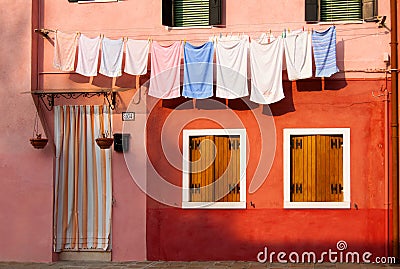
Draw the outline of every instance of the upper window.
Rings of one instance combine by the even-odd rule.
[[[306,0],[305,13],[305,20],[308,22],[324,22],[347,21],[370,21],[375,19],[377,14],[377,6],[376,0]]]
[[[245,130],[239,129],[211,129],[207,130],[183,130],[183,193],[182,208],[246,208],[246,134]]]
[[[284,129],[284,204],[285,208],[350,208],[350,165],[350,129]]]
[[[187,27],[206,26],[217,25],[221,24],[221,5],[222,0],[162,0],[162,24],[166,26],[173,27]]]

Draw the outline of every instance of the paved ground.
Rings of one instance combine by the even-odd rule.
[[[73,262],[59,262],[46,264],[44,263],[6,263],[0,262],[0,268],[21,269],[81,269],[145,269],[158,268],[162,269],[166,268],[179,269],[230,269],[228,268],[237,269],[263,269],[267,268],[276,269],[283,268],[304,269],[313,268],[342,269],[387,268],[400,268],[400,264],[396,265],[384,265],[348,264],[331,264],[327,263],[321,264],[276,264],[278,263],[270,264],[262,264],[255,262],[235,262],[231,261],[223,262],[128,262],[124,263],[112,262],[79,262],[75,261]]]

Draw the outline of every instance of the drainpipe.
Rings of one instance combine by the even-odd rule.
[[[392,244],[393,256],[399,259],[399,188],[399,157],[398,150],[399,146],[398,119],[398,63],[397,22],[397,0],[391,0],[390,4],[391,18],[391,93],[392,96],[391,101],[391,106],[392,114],[391,112],[392,150],[392,217],[393,225]]]

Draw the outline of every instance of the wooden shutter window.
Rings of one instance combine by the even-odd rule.
[[[240,202],[240,136],[200,136],[198,137],[191,137],[189,141],[191,166],[190,169],[190,202]]]
[[[291,136],[291,182],[290,186],[291,202],[343,202],[343,137],[340,135],[314,135],[310,136]]]
[[[319,0],[305,0],[305,21],[308,22],[318,22],[319,20],[319,8],[318,4]]]

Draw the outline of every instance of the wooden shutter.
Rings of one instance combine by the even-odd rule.
[[[305,21],[310,22],[318,22],[319,20],[319,11],[318,0],[305,0]]]
[[[291,138],[291,155],[292,159],[291,161],[292,167],[291,176],[292,174],[291,183],[291,202],[314,202],[316,194],[315,186],[316,176],[316,161],[315,140],[315,136],[295,136]]]
[[[209,25],[218,25],[222,24],[222,0],[209,0]]]
[[[343,137],[340,135],[318,135],[314,136],[291,136],[291,182],[290,186],[291,190],[291,202],[343,202]]]
[[[162,0],[162,25],[173,27],[174,25],[174,9],[173,0]]]
[[[174,26],[180,27],[191,26],[205,26],[209,25],[209,0],[174,0]]]
[[[342,136],[325,136],[325,138],[328,142],[327,149],[325,153],[326,158],[329,159],[329,168],[327,176],[329,180],[328,185],[329,195],[325,198],[330,202],[339,202],[343,201],[343,149],[342,144],[343,146],[343,140]]]
[[[377,0],[363,0],[363,10],[362,8],[363,14],[363,19],[366,21],[374,21],[377,15]]]
[[[190,201],[195,202],[214,202],[214,192],[213,188],[214,176],[214,166],[215,150],[213,136],[203,136],[201,137],[195,137],[191,138],[190,143],[191,176],[190,177]]]
[[[337,21],[341,21],[362,20],[362,0],[340,0],[342,1],[334,0],[320,0],[320,20],[328,22]]]
[[[343,137],[338,135],[318,135],[316,138],[317,148],[317,179],[316,183],[317,189],[317,196],[316,200],[319,202],[339,202],[343,201]]]
[[[189,142],[190,150],[191,171],[190,176],[190,202],[240,202],[240,136],[202,136],[200,137],[191,137]]]
[[[216,184],[215,192],[220,202],[240,202],[240,136],[216,136],[216,142],[217,154],[215,164],[215,172],[216,170],[215,178],[217,182],[221,181],[221,184]]]
[[[231,160],[231,153],[229,150],[229,136],[216,136],[215,139],[216,148],[217,150],[215,162],[215,177],[216,183],[215,196],[218,202],[227,202],[228,200],[227,194],[229,194],[229,172],[227,169],[228,165]]]

